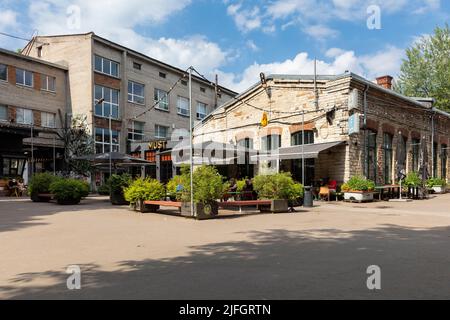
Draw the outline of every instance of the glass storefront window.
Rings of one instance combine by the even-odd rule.
[[[393,157],[393,138],[391,134],[385,133],[384,134],[384,141],[383,145],[384,153],[384,172],[385,182],[386,184],[390,184],[392,183],[392,179]]]

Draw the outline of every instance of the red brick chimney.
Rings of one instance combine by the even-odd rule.
[[[392,77],[388,75],[384,75],[386,76],[379,77],[375,80],[377,80],[377,84],[387,89],[392,89],[392,83],[393,77]]]

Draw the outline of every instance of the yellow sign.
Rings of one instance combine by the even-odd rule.
[[[149,148],[149,150],[155,150],[166,149],[167,145],[167,141],[152,141],[154,142],[150,142],[148,146]]]
[[[268,120],[268,116],[266,112],[264,112],[263,115],[263,117],[261,121],[261,126],[263,127],[267,127],[269,121]]]

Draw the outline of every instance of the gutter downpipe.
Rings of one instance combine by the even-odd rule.
[[[434,146],[435,142],[435,121],[436,111],[434,110],[432,111],[431,120],[431,151],[432,149],[431,155],[432,153],[431,164],[432,169],[431,173],[433,178],[435,178],[435,163],[434,161],[435,157],[435,153],[436,151]]]
[[[367,179],[369,175],[368,152],[368,144],[367,123],[367,93],[369,89],[369,85],[367,84],[365,89],[364,92],[364,103],[363,118],[364,138],[364,174]]]

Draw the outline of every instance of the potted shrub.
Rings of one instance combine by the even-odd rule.
[[[432,190],[433,192],[438,194],[442,194],[446,192],[446,182],[444,179],[436,178],[431,178],[427,180],[426,184],[427,188]]]
[[[124,175],[112,175],[108,180],[108,184],[110,188],[110,200],[113,205],[127,205],[130,203],[125,199],[124,194],[124,188],[126,188],[131,184],[132,180],[131,176],[127,174],[122,174]]]
[[[53,182],[50,186],[50,191],[54,196],[58,204],[63,205],[75,205],[80,203],[81,199],[87,196],[89,192],[89,185],[85,182],[79,180],[73,179],[59,179]]]
[[[167,183],[166,187],[167,195],[170,197],[171,201],[175,201],[180,202],[182,199],[182,197],[184,186],[190,183],[188,177],[181,175],[177,175],[179,176],[175,176]]]
[[[299,200],[297,199],[303,196],[303,186],[294,182],[290,173],[276,173],[278,174],[262,175],[256,176],[253,180],[254,189],[258,194],[258,198],[262,200],[271,200],[272,203],[269,211],[274,213],[289,212],[289,201]]]
[[[60,178],[48,173],[40,173],[34,175],[29,182],[28,191],[33,202],[49,202],[51,199],[50,192],[51,194],[50,188],[51,184],[56,181],[61,180]]]
[[[207,219],[218,215],[218,205],[217,200],[223,197],[223,177],[220,175],[215,167],[205,165],[196,169],[193,174],[194,198],[194,214],[197,219]],[[184,191],[182,195],[182,206],[181,211],[182,215],[191,216],[190,189],[190,184],[189,172],[185,172],[183,175],[186,182],[189,182],[184,188]]]
[[[164,197],[165,193],[165,189],[163,185],[158,181],[153,179],[137,179],[124,189],[124,196],[125,200],[129,203],[132,209],[137,211],[144,212],[148,211],[155,212],[159,209],[159,206],[148,206],[144,205],[143,201],[159,201]]]
[[[369,202],[374,201],[374,195],[375,183],[372,181],[360,176],[353,176],[348,182],[344,184],[341,188],[344,193],[344,200],[348,201]]]
[[[109,196],[110,194],[110,188],[108,184],[104,184],[100,186],[99,186],[97,190],[98,194],[104,196]]]

